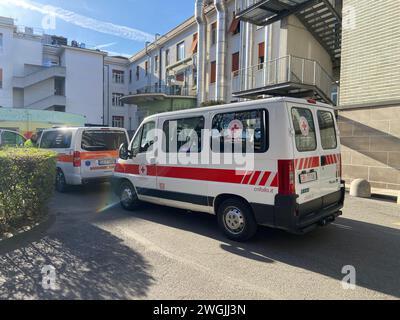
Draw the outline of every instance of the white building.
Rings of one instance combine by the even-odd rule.
[[[107,57],[107,53],[98,50],[86,49],[84,45],[74,42],[69,44],[66,38],[46,35],[39,31],[28,28],[22,28],[15,25],[13,20],[8,18],[0,18],[0,106],[7,108],[21,108],[58,111],[85,115],[88,125],[109,125],[124,126],[128,129],[134,129],[136,125],[134,113],[130,114],[131,108],[119,107],[119,97],[128,94],[128,84],[125,80],[128,59]],[[119,69],[122,73],[120,77],[113,77],[113,72]],[[113,104],[113,95],[120,94],[117,102]],[[126,119],[132,118],[131,123]]]

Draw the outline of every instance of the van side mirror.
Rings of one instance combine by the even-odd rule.
[[[127,143],[122,143],[119,149],[119,158],[123,160],[127,160],[131,158],[131,152],[129,152],[129,148]]]

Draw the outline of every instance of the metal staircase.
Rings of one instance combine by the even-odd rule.
[[[322,0],[253,0],[251,4],[246,7],[241,0],[237,0],[237,8],[242,8],[236,12],[238,19],[260,26],[268,25],[280,20],[290,15],[295,14],[298,18],[315,38],[325,49],[330,55],[334,62],[338,64],[341,53],[341,45],[342,23],[341,9],[342,1]],[[331,4],[335,2],[335,7]]]

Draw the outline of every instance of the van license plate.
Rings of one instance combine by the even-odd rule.
[[[111,165],[112,165],[116,163],[115,159],[107,159],[103,160],[99,160],[98,163],[100,166]]]
[[[317,179],[317,173],[315,172],[309,172],[311,173],[301,174],[300,177],[300,183],[302,184],[314,181],[318,180]]]

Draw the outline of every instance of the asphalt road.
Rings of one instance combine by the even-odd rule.
[[[126,212],[114,205],[116,200],[111,194],[107,185],[95,187],[76,188],[67,194],[56,194],[51,204],[51,218],[47,223],[28,233],[0,243],[0,299],[257,299],[400,299],[400,207],[394,203],[372,200],[348,199],[344,211],[344,216],[334,224],[317,230],[305,236],[295,236],[276,230],[261,228],[256,238],[248,243],[240,244],[229,241],[220,234],[214,217],[206,214],[190,213],[176,209],[147,205],[135,212]],[[351,264],[356,270],[356,290],[345,290],[342,286],[342,267]],[[55,281],[49,281],[56,286],[46,291],[42,285],[42,267],[49,264],[55,268]]]

